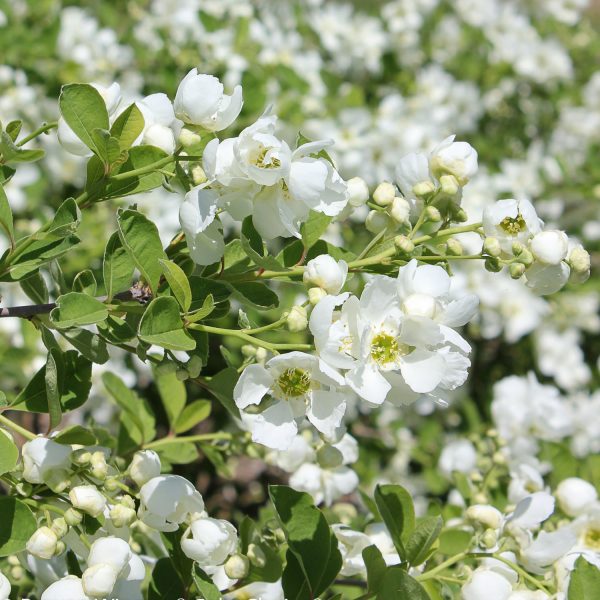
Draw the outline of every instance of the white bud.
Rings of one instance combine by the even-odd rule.
[[[89,567],[104,564],[110,565],[117,575],[117,577],[123,572],[131,559],[133,554],[129,545],[126,541],[120,538],[112,536],[99,538],[93,542],[89,552],[87,563]]]
[[[386,181],[379,184],[376,188],[373,194],[373,199],[378,206],[386,207],[392,203],[396,195],[396,187],[391,183]]]
[[[368,213],[365,223],[366,229],[372,233],[377,234],[387,228],[390,224],[390,219],[387,213],[381,211],[373,210]]]
[[[348,199],[349,204],[354,207],[359,207],[365,204],[369,198],[369,190],[365,180],[360,177],[353,177],[346,182],[349,196]]]
[[[313,287],[308,290],[308,295],[309,301],[313,306],[317,304],[327,295],[326,291],[319,287]]]
[[[497,257],[501,255],[502,250],[498,239],[494,237],[486,237],[483,244],[483,250],[488,254],[493,257]]]
[[[133,508],[118,504],[111,508],[109,515],[112,522],[115,527],[119,528],[131,525],[135,521],[137,517],[136,512]]]
[[[337,261],[328,254],[323,254],[309,261],[308,262],[304,271],[303,280],[305,284],[322,288],[329,294],[338,294],[344,285],[348,271],[347,263],[343,260]]]
[[[477,158],[477,153],[474,148],[465,142],[454,142],[454,136],[450,136],[443,141],[432,151],[429,163],[431,172],[440,179],[444,174],[454,175],[459,185],[464,185],[476,174],[478,167]]]
[[[65,513],[64,518],[66,523],[71,526],[76,526],[81,523],[83,519],[83,515],[78,511],[70,507]]]
[[[440,222],[442,219],[439,209],[434,206],[429,206],[425,209],[426,219],[432,222]]]
[[[509,266],[509,270],[510,276],[514,279],[519,279],[525,272],[525,265],[521,263],[514,263]]]
[[[394,238],[394,242],[397,249],[404,253],[409,254],[413,252],[415,248],[414,244],[407,236],[399,235]]]
[[[33,440],[25,443],[22,448],[23,468],[23,476],[25,480],[31,483],[48,483],[51,477],[54,482],[65,479],[70,471],[71,462],[70,459],[72,451],[70,446],[59,444],[49,439],[41,437],[38,437]]]
[[[69,575],[51,584],[42,594],[40,600],[62,600],[71,599],[84,600],[87,596],[83,589],[81,580],[77,577]]]
[[[423,197],[433,193],[435,190],[435,186],[433,182],[429,181],[424,181],[416,184],[412,187],[412,192],[416,195],[414,196]]]
[[[104,480],[108,473],[108,466],[104,455],[101,451],[93,452],[90,462],[91,468],[91,472],[92,476],[100,480]]]
[[[246,357],[247,358],[251,358],[255,356],[257,348],[254,346],[250,344],[246,344],[241,347],[241,349],[242,355]],[[319,289],[321,288],[316,288]]]
[[[598,495],[594,486],[582,479],[575,477],[571,477],[562,481],[558,486],[555,493],[557,499],[560,507],[564,513],[571,517],[576,517],[586,513],[590,506],[594,504],[598,499]]]
[[[459,190],[459,184],[455,176],[450,174],[440,176],[440,183],[442,192],[448,195],[453,196],[457,194]]]
[[[9,596],[11,592],[11,585],[9,581],[6,576],[0,573],[0,600],[8,600]]]
[[[242,579],[248,575],[249,569],[249,560],[246,556],[239,554],[233,554],[226,562],[224,566],[225,575],[232,579]]]
[[[66,521],[63,517],[58,517],[60,518],[55,519],[52,523],[51,529],[56,535],[59,539],[63,537],[67,534],[69,529],[68,525]]]
[[[105,598],[110,596],[117,581],[118,574],[111,564],[101,563],[87,568],[83,573],[82,578],[82,583],[85,594],[92,598]]]
[[[207,181],[207,176],[203,168],[199,165],[195,165],[191,171],[192,178],[194,185],[201,185]]]
[[[553,265],[557,265],[566,258],[568,250],[568,237],[564,232],[556,230],[550,230],[538,233],[531,239],[530,244],[531,251],[536,260],[545,264]]]
[[[590,254],[580,245],[576,245],[570,250],[568,257],[568,262],[574,272],[581,274],[589,274],[591,266]]]
[[[410,216],[410,205],[407,200],[401,197],[395,197],[392,203],[391,207],[389,211],[390,215],[395,222],[399,224],[408,224]]]
[[[257,363],[263,364],[266,360],[268,356],[267,350],[265,348],[259,347],[258,349],[257,347],[255,359]]]
[[[449,238],[446,243],[446,251],[448,255],[455,256],[461,256],[464,251],[462,245],[457,238]]]
[[[56,533],[48,527],[44,526],[35,531],[26,544],[26,548],[29,553],[41,559],[48,560],[54,556],[58,540]]]
[[[484,532],[481,538],[481,543],[485,548],[490,549],[496,546],[498,540],[498,536],[497,532],[492,529],[488,529],[484,531]]]
[[[172,129],[168,126],[156,123],[148,127],[144,133],[143,139],[143,143],[146,144],[158,147],[168,154],[172,154],[174,152],[176,145],[174,134]]]
[[[151,479],[160,475],[161,467],[161,462],[157,453],[152,450],[142,450],[135,453],[132,459],[129,469],[129,474],[132,480],[140,487]]]
[[[181,130],[179,134],[178,140],[181,145],[186,148],[195,144],[200,143],[202,139],[200,135],[188,128],[184,127]]]
[[[232,524],[224,520],[207,517],[194,520],[181,540],[181,547],[184,554],[202,566],[215,566],[223,564],[229,555],[233,553],[237,546],[237,533]]]
[[[499,529],[503,520],[502,513],[494,507],[490,505],[477,504],[471,506],[466,510],[465,515],[469,520],[477,522],[490,529]]]
[[[69,497],[73,507],[95,517],[99,516],[104,510],[106,506],[106,499],[93,485],[81,485],[71,489],[69,493]]]
[[[288,328],[290,332],[299,332],[304,331],[307,327],[308,323],[307,312],[305,307],[298,305],[294,305],[290,311],[287,317],[286,323]]]

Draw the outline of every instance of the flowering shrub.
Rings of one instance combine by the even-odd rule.
[[[600,221],[590,197],[599,195],[596,151],[600,136],[600,81],[591,63],[600,46],[588,2],[390,0],[362,8],[362,3],[216,1],[102,3],[98,8],[0,0],[0,44],[6,61],[0,68],[0,382],[0,600],[258,599],[589,600],[600,590],[600,442],[597,350],[599,299],[591,272]]]

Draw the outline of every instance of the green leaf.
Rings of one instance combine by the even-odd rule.
[[[0,430],[0,475],[2,475],[13,470],[18,462],[19,454],[17,447],[9,434],[3,430]]]
[[[106,389],[115,402],[124,412],[123,417],[127,416],[135,426],[136,432],[133,441],[139,445],[150,441],[154,438],[156,433],[155,426],[155,418],[146,400],[141,398],[132,390],[130,390],[120,378],[111,372],[105,372],[102,376],[102,381]]]
[[[5,130],[9,135],[13,142],[16,142],[18,136],[22,128],[23,122],[19,120],[15,120],[8,123]]]
[[[377,592],[382,582],[384,574],[387,568],[386,563],[379,549],[374,544],[363,549],[362,555],[366,568],[367,572],[368,592]]]
[[[409,538],[415,526],[415,520],[414,507],[410,493],[406,489],[399,485],[385,484],[387,485],[378,485],[375,490],[374,498],[379,511],[390,534],[400,556],[404,561],[406,558],[406,552],[405,545]]]
[[[156,384],[166,413],[169,421],[170,428],[173,429],[186,403],[187,397],[186,387],[184,382],[178,379],[175,372],[161,372],[159,368],[154,370]]]
[[[206,419],[210,416],[212,404],[207,400],[196,400],[184,408],[175,424],[175,431],[177,434],[185,432],[191,429],[199,423]]]
[[[210,315],[213,311],[215,307],[215,303],[212,294],[209,294],[204,300],[203,304],[199,309],[192,313],[186,314],[186,321],[191,323],[195,323],[205,318]]]
[[[201,595],[204,600],[222,600],[222,594],[212,581],[212,579],[195,563],[192,572],[193,579]]]
[[[64,366],[64,374],[62,387],[60,391],[60,402],[62,413],[67,412],[75,409],[82,405],[88,398],[91,387],[91,361],[80,355],[75,350],[69,350],[62,355]],[[48,413],[48,401],[45,376],[46,366],[40,368],[27,385],[19,394],[11,405],[11,409],[42,413]]]
[[[95,296],[97,292],[97,283],[95,277],[93,273],[90,269],[86,269],[76,275],[73,281],[73,291],[84,293],[90,296]]]
[[[154,344],[170,350],[193,350],[196,346],[194,339],[185,331],[179,311],[179,306],[175,298],[164,296],[155,299],[149,304],[140,321],[138,334],[140,339],[149,344]]]
[[[174,465],[187,464],[194,462],[198,459],[199,453],[195,443],[188,442],[175,442],[156,448],[156,450],[164,466],[165,463]]]
[[[135,103],[133,103],[119,115],[113,124],[110,130],[111,135],[118,139],[122,150],[129,149],[141,134],[144,128],[145,123],[144,118],[142,113]]]
[[[90,430],[78,425],[74,425],[61,430],[58,434],[51,439],[57,443],[68,445],[76,444],[86,446],[96,445],[97,441],[96,437]]]
[[[75,233],[81,221],[81,212],[73,198],[67,198],[59,207],[46,233],[42,234],[44,238],[50,235],[58,237],[66,237]]]
[[[384,575],[376,597],[377,600],[389,600],[393,598],[412,600],[430,600],[430,597],[420,583],[408,574],[405,570],[398,566],[388,568]]]
[[[70,292],[59,297],[56,302],[57,306],[50,313],[50,320],[57,328],[64,329],[71,327],[77,327],[96,323],[105,320],[108,316],[107,306],[98,300],[83,293],[75,292]]]
[[[318,212],[312,211],[311,210],[309,218],[305,223],[303,223],[300,229],[302,242],[305,249],[309,249],[318,242],[333,218]]]
[[[288,600],[312,600],[317,597],[333,583],[342,566],[342,560],[337,541],[321,511],[314,506],[311,496],[306,493],[298,492],[287,486],[269,486],[269,493],[286,535],[288,544],[287,561],[282,580],[285,595]]]
[[[262,238],[255,228],[252,221],[252,217],[248,216],[243,220],[240,239],[242,248],[248,257],[258,266],[267,270],[282,271],[286,268],[280,264],[273,256],[264,256],[264,247]]]
[[[26,544],[37,528],[36,520],[32,512],[26,504],[16,498],[7,496],[0,496],[0,513],[2,517],[0,520],[0,557],[4,557],[12,555],[25,550]]]
[[[107,167],[106,172],[108,172],[108,167],[119,160],[121,153],[121,148],[118,139],[110,135],[110,132],[104,129],[97,128],[92,131],[92,136],[97,152],[98,156]]]
[[[70,344],[89,360],[98,364],[104,364],[108,361],[109,357],[107,346],[104,340],[96,334],[85,329],[59,330],[59,332],[64,338],[68,340]]]
[[[600,590],[600,569],[588,562],[583,556],[579,556],[575,563],[575,567],[571,574],[568,590],[568,600],[597,600],[598,594],[598,590]]]
[[[458,554],[465,551],[470,547],[472,540],[471,532],[460,529],[446,529],[440,534],[439,541],[439,552],[450,556]]]
[[[9,164],[30,162],[34,162],[42,159],[45,155],[45,151],[42,149],[25,149],[16,145],[7,132],[0,132],[0,153],[5,164]]]
[[[167,258],[162,246],[156,225],[136,210],[128,209],[118,213],[119,236],[124,247],[132,260],[154,293],[157,289],[162,272],[161,260]]]
[[[9,239],[12,249],[15,245],[14,230],[13,217],[11,208],[6,194],[2,185],[0,185],[0,227],[6,234]]]
[[[215,304],[219,304],[224,302],[232,295],[232,288],[223,282],[216,281],[211,279],[195,276],[191,276],[189,281],[192,292],[192,303],[190,309],[192,311],[196,311],[203,308],[207,297],[211,295]]]
[[[109,198],[123,197],[127,195],[136,194],[149,191],[162,185],[164,176],[160,171],[155,170],[141,175],[128,177],[120,180],[110,179],[107,182],[104,197]],[[169,156],[162,150],[157,147],[146,145],[132,147],[129,151],[127,159],[118,169],[117,173],[113,173],[113,177],[115,174],[121,175],[125,173],[147,167]],[[170,165],[168,163],[161,168],[168,169]]]
[[[115,294],[130,287],[134,270],[134,265],[130,255],[125,248],[122,243],[118,232],[114,232],[108,240],[104,253],[103,270],[104,283],[108,300],[111,300]]]
[[[206,382],[206,387],[221,403],[234,418],[239,419],[240,415],[239,411],[233,399],[233,391],[239,377],[238,371],[234,368],[227,368],[218,373]]]
[[[426,517],[418,521],[414,530],[408,539],[406,546],[406,558],[411,566],[417,566],[423,563],[428,557],[432,546],[438,538],[442,529],[443,521],[441,517],[438,516],[434,517]]]
[[[61,395],[61,391],[64,385],[64,365],[61,351],[57,349],[52,349],[48,354],[45,372],[45,378],[46,394],[48,403],[49,423],[49,430],[53,429],[59,424],[62,419],[62,410],[60,401]]]
[[[44,278],[38,273],[36,273],[26,279],[20,281],[20,285],[26,295],[34,302],[38,304],[44,304],[49,302],[49,293]]]
[[[239,283],[231,284],[231,287],[234,292],[234,296],[238,298],[240,301],[250,305],[259,310],[265,310],[277,307],[279,304],[279,299],[276,293],[268,287],[265,283],[259,282],[243,282]]]
[[[188,279],[184,271],[175,262],[160,259],[160,263],[170,288],[179,304],[186,313],[188,311],[192,301],[192,293]]]
[[[186,596],[187,591],[176,570],[169,558],[160,558],[154,566],[148,590],[148,600],[180,600]]]
[[[80,140],[97,155],[101,157],[101,152],[94,139],[93,132],[97,129],[109,130],[109,117],[105,103],[101,95],[93,86],[86,84],[69,84],[62,87],[59,99],[59,106],[62,117]]]

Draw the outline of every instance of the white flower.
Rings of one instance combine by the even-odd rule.
[[[371,541],[380,551],[385,561],[388,566],[399,564],[401,561],[389,532],[384,524],[385,523],[372,523],[367,525],[364,531]]]
[[[485,235],[493,237],[498,240],[503,251],[508,254],[512,254],[512,244],[517,241],[525,245],[531,237],[541,232],[541,223],[532,204],[527,200],[504,199],[484,208],[482,221]]]
[[[585,513],[589,507],[593,505],[598,499],[598,495],[595,487],[588,482],[580,478],[574,477],[570,477],[560,482],[555,492],[556,497],[560,507],[564,513],[571,517],[579,516]]]
[[[300,352],[291,352],[273,358],[264,365],[251,365],[244,370],[234,389],[234,399],[241,412],[242,420],[251,432],[253,441],[274,449],[285,450],[290,446],[298,430],[298,421],[302,421],[305,416],[325,437],[334,437],[341,424],[346,405],[346,393],[339,390],[338,386],[343,383],[343,378],[336,372],[316,357]]]
[[[418,186],[417,191],[421,196],[423,191],[434,192],[435,186],[431,178],[427,156],[421,153],[410,153],[401,158],[396,168],[396,181],[404,197],[413,201],[416,199],[415,186]]]
[[[96,517],[103,513],[106,506],[106,497],[100,493],[97,488],[91,485],[81,485],[71,489],[69,493],[69,497],[73,507],[89,514],[94,517]]]
[[[92,600],[84,591],[81,579],[75,576],[69,575],[50,585],[42,594],[40,600]]]
[[[87,563],[89,568],[99,565],[109,565],[115,572],[117,577],[121,576],[125,572],[133,554],[129,545],[126,541],[120,538],[112,536],[108,536],[97,539],[93,542],[89,552]]]
[[[536,528],[553,514],[555,505],[555,501],[551,494],[541,490],[541,492],[536,492],[528,496],[519,502],[508,519],[507,524],[512,528],[517,527],[524,530],[531,530]]]
[[[72,450],[70,446],[59,444],[49,439],[41,437],[38,437],[33,440],[25,443],[22,448],[23,468],[23,476],[25,480],[31,483],[48,483],[51,479],[55,480],[61,477],[65,477],[69,474],[71,463],[70,459]]]
[[[196,562],[201,566],[213,566],[222,565],[237,548],[237,533],[235,527],[226,520],[203,517],[193,521],[181,539],[181,546],[185,555]]]
[[[8,600],[11,592],[11,585],[8,579],[4,575],[0,573],[0,600]]]
[[[430,155],[429,164],[432,173],[439,178],[446,174],[454,176],[459,184],[463,186],[476,174],[478,166],[477,159],[477,153],[474,148],[465,142],[454,142],[455,136],[451,135],[434,148]]]
[[[160,476],[161,466],[161,462],[157,453],[152,450],[142,450],[135,453],[129,467],[129,475],[138,486],[141,486],[154,477]]]
[[[537,536],[535,540],[521,550],[520,561],[529,571],[539,574],[543,574],[548,569],[557,561],[567,554],[571,548],[575,545],[577,538],[574,532],[569,527],[563,527],[551,532],[541,531]]]
[[[477,453],[473,444],[468,439],[457,439],[446,444],[441,453],[438,463],[438,468],[446,477],[451,478],[453,472],[458,471],[462,473],[468,473],[475,469],[477,460]]]
[[[184,522],[189,516],[195,513],[201,513],[204,509],[204,503],[202,497],[189,481],[180,476],[174,475],[163,475],[154,478],[144,484],[140,491],[141,504],[137,516],[147,525],[159,531],[176,531],[180,523]]]
[[[489,569],[480,567],[474,571],[469,582],[462,587],[462,596],[463,600],[507,600],[512,592],[512,585],[504,576]]]
[[[181,131],[182,125],[181,121],[176,119],[172,103],[164,93],[156,93],[148,96],[136,103],[144,118],[144,128],[140,137],[142,143],[155,146],[170,154],[174,152],[176,145],[175,141]]]
[[[338,547],[342,555],[343,563],[340,575],[347,576],[362,575],[366,574],[366,567],[362,555],[362,551],[368,546],[372,545],[371,539],[365,534],[361,532],[355,531],[344,525],[340,524],[333,524],[332,529],[338,541]]]
[[[204,184],[193,188],[186,193],[185,199],[181,206],[179,215],[181,227],[184,231],[192,260],[198,265],[208,265],[219,261],[223,255],[225,246],[221,223],[217,217],[217,210],[218,194],[215,190],[204,189]]]
[[[43,526],[36,530],[28,540],[26,546],[27,551],[31,554],[42,559],[48,559],[52,558],[56,550],[58,540],[57,536],[53,530],[46,526]]]
[[[348,266],[346,262],[342,260],[336,262],[334,258],[326,253],[308,261],[303,276],[304,284],[317,286],[323,289],[329,294],[335,295],[339,293],[345,282],[348,271]]]
[[[175,115],[184,122],[201,126],[210,131],[220,131],[228,127],[238,117],[243,103],[241,86],[236,86],[231,96],[224,94],[224,88],[222,84],[217,78],[210,75],[200,74],[197,69],[193,67],[180,83],[177,90],[174,102]]]
[[[535,263],[528,268],[525,272],[525,282],[527,286],[533,290],[533,292],[539,295],[550,295],[560,290],[568,281],[570,274],[570,268],[566,263],[562,262],[556,265],[548,265],[541,263]]]
[[[114,568],[109,564],[101,563],[89,567],[82,573],[82,583],[84,591],[87,595],[96,598],[103,598],[110,595],[116,583],[118,574]]]
[[[536,234],[530,241],[530,246],[533,256],[542,263],[549,265],[557,265],[566,258],[568,250],[568,237],[563,231],[553,230],[547,230]]]
[[[353,177],[346,182],[348,190],[348,202],[351,206],[356,208],[364,205],[369,200],[369,190],[366,181],[360,177]]]

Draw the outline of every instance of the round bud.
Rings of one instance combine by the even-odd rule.
[[[250,563],[249,558],[241,554],[234,554],[225,562],[224,569],[226,576],[232,579],[242,579],[248,575]]]
[[[544,264],[557,265],[566,258],[568,250],[568,237],[564,232],[556,230],[547,230],[536,234],[530,241],[530,248],[532,253],[536,260]]]
[[[395,197],[393,201],[389,210],[389,214],[395,222],[401,225],[404,224],[408,224],[410,221],[410,205],[407,200],[401,197]]]
[[[14,566],[10,569],[10,574],[13,579],[18,581],[18,580],[22,579],[25,574],[25,571],[21,566],[18,565]]]
[[[496,257],[489,257],[485,259],[484,264],[485,269],[490,272],[500,272],[502,269],[502,265]]]
[[[372,233],[377,234],[387,228],[390,223],[390,219],[387,213],[375,210],[373,210],[368,213],[365,223],[366,229]]]
[[[403,253],[410,254],[414,251],[415,247],[413,242],[406,236],[402,235],[399,235],[394,238],[394,243],[397,249]]]
[[[70,526],[75,526],[79,525],[82,521],[83,517],[82,513],[78,511],[73,508],[68,508],[64,515],[64,519],[66,523]]]
[[[369,190],[366,181],[360,177],[353,177],[347,181],[348,197],[348,203],[355,208],[362,206],[369,200]]]
[[[429,181],[424,181],[418,183],[413,186],[412,191],[415,195],[419,197],[423,197],[432,194],[435,190],[435,186],[433,182]]]
[[[439,222],[443,219],[440,212],[436,207],[432,206],[428,206],[425,210],[426,219],[429,221],[434,222]]]
[[[298,305],[293,306],[288,315],[286,320],[286,324],[290,332],[299,332],[303,331],[307,328],[308,324],[307,312],[305,307]]]
[[[255,356],[256,354],[256,350],[257,350],[255,346],[248,344],[244,344],[241,348],[242,355],[246,357],[247,358],[251,358]]]
[[[453,196],[457,194],[459,190],[459,184],[457,180],[453,175],[448,174],[440,176],[440,182],[441,188],[444,193],[448,195]]]
[[[583,273],[585,274],[589,274],[591,263],[590,254],[580,245],[576,245],[570,252],[567,259],[570,266],[573,271],[579,274]]]
[[[396,188],[392,183],[388,182],[383,182],[378,185],[373,194],[373,201],[380,206],[385,207],[393,203],[396,193]]]
[[[267,350],[264,348],[260,347],[256,349],[256,354],[255,358],[256,362],[261,364],[265,362],[268,356]]]
[[[313,287],[308,290],[308,294],[309,302],[314,306],[327,295],[326,291],[319,287]]]
[[[464,251],[461,243],[455,238],[450,238],[446,243],[446,251],[448,255],[455,256],[461,256]]]
[[[194,185],[200,185],[206,182],[207,178],[206,174],[203,168],[199,165],[195,165],[191,170],[191,174]]]
[[[460,207],[459,207],[457,208],[456,208],[453,214],[452,220],[456,222],[463,222],[463,223],[467,221],[469,217],[465,210]]]
[[[502,251],[500,244],[498,239],[494,237],[486,237],[483,244],[483,251],[493,257],[499,257]]]
[[[499,529],[503,521],[502,513],[497,509],[490,505],[477,504],[471,506],[466,510],[465,515],[468,519],[484,526],[488,529]]]
[[[524,274],[525,270],[525,265],[521,263],[514,263],[509,266],[509,270],[510,276],[514,279],[518,279]]]
[[[182,128],[178,140],[181,145],[186,148],[201,142],[201,136],[196,133],[188,128]]]
[[[54,556],[59,556],[65,552],[66,550],[66,543],[61,540],[59,540],[56,545]]]
[[[528,266],[529,266],[534,263],[534,258],[532,254],[528,249],[524,249],[519,256],[518,259],[519,262],[527,267]]]
[[[481,538],[481,543],[485,548],[490,549],[496,546],[498,539],[497,533],[491,529],[487,529],[483,534]]]

